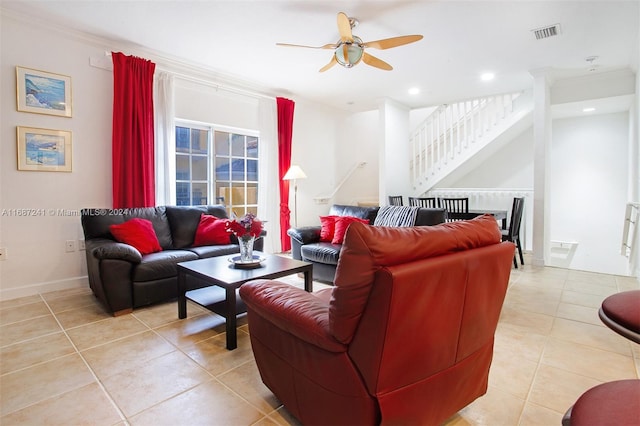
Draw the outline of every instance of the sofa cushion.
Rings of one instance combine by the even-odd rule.
[[[227,218],[227,214],[223,205],[213,205],[211,206],[167,206],[166,213],[173,240],[173,247],[177,249],[192,247],[194,240],[196,231],[200,222],[201,214],[211,215],[220,218]]]
[[[198,255],[199,258],[207,258],[219,256],[228,255],[239,253],[239,244],[227,244],[225,245],[218,245],[208,246],[194,247],[188,248],[188,250]]]
[[[321,227],[320,232],[320,242],[330,242],[333,240],[335,229],[335,220],[338,216],[329,215],[331,216],[320,216]]]
[[[341,244],[333,244],[329,242],[321,242],[319,243],[308,244],[301,246],[301,254],[302,260],[310,262],[316,262],[326,264],[337,265],[341,248]]]
[[[388,226],[405,227],[414,226],[415,224],[417,213],[420,207],[416,206],[390,206],[381,207],[376,217],[374,224],[376,226]]]
[[[230,244],[230,234],[226,228],[227,219],[220,219],[212,215],[207,215],[203,213],[201,216],[199,224],[196,230],[193,245],[195,247],[209,245],[215,245]]]
[[[123,218],[126,221],[136,218],[146,219],[152,222],[157,237],[161,247],[164,249],[168,249],[172,248],[172,237],[166,214],[166,209],[163,205],[158,207],[130,208],[124,210]],[[113,211],[118,211],[118,208]]]
[[[135,218],[120,224],[114,224],[110,226],[110,231],[117,241],[133,246],[143,255],[157,252],[162,250],[151,221],[145,219]]]
[[[141,263],[137,265],[133,272],[133,281],[139,282],[157,280],[165,278],[177,277],[177,263],[185,261],[195,260],[199,258],[195,253],[185,250],[166,250],[164,251],[150,254],[143,256]]]
[[[346,231],[350,224],[354,222],[359,222],[365,224],[369,224],[369,219],[361,219],[356,217],[348,216],[344,216],[335,218],[335,224],[334,235],[331,244],[342,244],[344,237]]]
[[[345,344],[351,341],[367,301],[376,271],[385,267],[447,254],[454,252],[501,243],[501,231],[492,215],[483,215],[472,220],[446,223],[434,226],[400,228],[367,226],[357,222],[351,224],[346,234],[338,262],[330,306],[330,326],[336,339]]]
[[[342,216],[346,216],[357,217],[363,219],[368,219],[369,223],[373,224],[379,210],[379,207],[366,207],[347,205],[343,205],[335,204],[330,207],[329,215]]]
[[[81,211],[82,215],[81,220],[85,240],[88,241],[97,238],[114,239],[109,229],[111,225],[124,223],[125,219],[121,213],[117,213],[110,209],[104,209],[86,208]]]

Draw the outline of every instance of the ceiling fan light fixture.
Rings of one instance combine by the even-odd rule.
[[[363,56],[364,48],[362,40],[359,37],[353,36],[353,42],[339,42],[337,47],[335,50],[335,57],[338,63],[344,67],[350,68],[359,63]]]

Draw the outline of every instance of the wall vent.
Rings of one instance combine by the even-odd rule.
[[[536,29],[530,30],[533,32],[536,39],[539,40],[559,35],[561,33],[560,28],[560,24],[555,24],[553,25],[544,27]]]

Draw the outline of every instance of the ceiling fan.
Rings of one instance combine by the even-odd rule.
[[[340,39],[336,44],[326,44],[322,46],[310,46],[282,43],[276,43],[278,46],[283,46],[335,50],[330,62],[319,70],[321,72],[328,70],[336,64],[339,64],[346,68],[350,68],[362,61],[366,64],[384,70],[393,70],[392,66],[385,62],[365,52],[365,48],[373,48],[382,50],[407,44],[421,40],[423,35],[409,35],[390,38],[369,42],[365,42],[360,38],[352,34],[352,30],[358,23],[357,19],[348,17],[345,13],[339,12],[337,16],[337,23]]]

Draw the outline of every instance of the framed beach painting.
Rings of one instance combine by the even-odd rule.
[[[22,67],[16,67],[17,81],[17,111],[46,114],[66,117],[72,117],[71,77]]]
[[[41,171],[49,171],[72,172],[72,140],[70,131],[56,130],[26,127],[17,126],[18,170]]]

